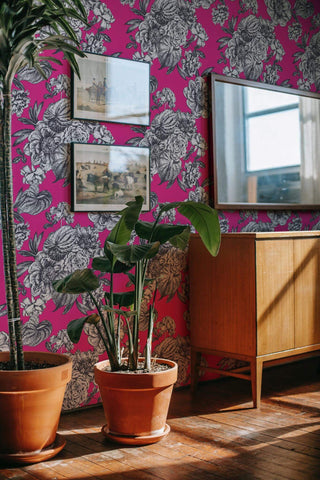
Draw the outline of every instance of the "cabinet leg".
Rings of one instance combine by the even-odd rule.
[[[258,408],[260,407],[261,397],[262,379],[263,361],[262,361],[258,359],[254,359],[254,360],[250,362],[251,366],[251,382],[252,394],[253,404],[254,408]]]
[[[191,351],[191,389],[192,393],[194,393],[197,387],[199,375],[199,370],[201,362],[201,353],[193,350],[192,348]]]

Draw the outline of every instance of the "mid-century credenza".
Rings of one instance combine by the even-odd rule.
[[[191,236],[189,252],[190,304],[191,326],[191,385],[194,390],[197,384],[202,354],[211,354],[223,357],[236,359],[246,362],[243,367],[227,371],[216,368],[209,368],[215,372],[251,380],[254,407],[259,407],[261,396],[262,372],[264,363],[273,364],[283,361],[292,361],[303,357],[320,353],[320,231],[303,231],[298,232],[239,233],[222,234],[220,250],[216,258],[209,255],[197,234]]]

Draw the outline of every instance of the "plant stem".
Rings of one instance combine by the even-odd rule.
[[[107,326],[101,309],[93,294],[89,291],[88,293],[95,305],[99,314],[100,318],[107,336],[107,341],[104,337],[100,329],[96,324],[96,326],[98,333],[104,344],[110,361],[111,370],[119,370],[120,365],[118,359],[120,355],[113,354],[114,351],[115,339],[111,334]]]
[[[13,199],[12,167],[11,144],[11,90],[9,85],[4,82],[3,87],[3,104],[1,112],[1,149],[0,162],[1,180],[0,184],[1,190],[1,213],[3,244],[3,253],[4,269],[6,288],[6,295],[8,320],[9,326],[10,350],[12,350],[10,357],[12,368],[17,369],[24,369],[24,362],[20,316],[19,299],[16,260],[16,250]]]

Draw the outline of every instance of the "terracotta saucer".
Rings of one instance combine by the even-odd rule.
[[[0,453],[0,463],[11,464],[28,464],[37,463],[51,458],[58,454],[64,447],[66,443],[66,439],[62,436],[56,433],[56,437],[54,443],[47,447],[39,451],[24,453],[18,453],[14,454],[6,453]]]
[[[170,431],[170,427],[167,423],[163,432],[159,434],[144,436],[131,436],[117,435],[109,432],[107,426],[108,425],[104,425],[101,430],[107,439],[114,442],[129,445],[145,445],[155,443],[166,436],[167,436]]]

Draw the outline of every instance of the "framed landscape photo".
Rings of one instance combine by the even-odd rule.
[[[150,65],[145,62],[123,59],[116,57],[87,53],[87,58],[79,58],[80,79],[72,72],[72,118],[148,126],[150,122]]]
[[[144,198],[142,210],[146,211],[150,209],[150,185],[149,172],[150,152],[149,148],[141,147],[73,143],[72,147],[71,180],[71,205],[72,211],[81,211],[112,212],[122,210],[128,201],[133,200],[135,196],[140,195]]]

